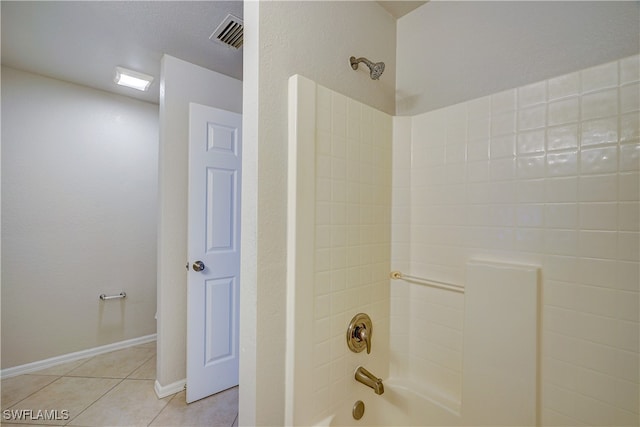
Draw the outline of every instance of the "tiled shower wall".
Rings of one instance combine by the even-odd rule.
[[[338,93],[317,85],[316,98],[316,133],[315,137],[316,195],[314,314],[314,342],[312,378],[314,404],[312,420],[317,420],[335,413],[336,409],[355,393],[369,393],[368,389],[352,379],[357,365],[364,365],[381,378],[387,375],[389,339],[389,297],[388,280],[390,268],[391,228],[391,161],[392,117]],[[374,328],[371,354],[350,352],[345,341],[347,327],[352,317],[359,312],[365,312],[371,317]]]
[[[392,268],[421,277],[465,285],[465,262],[470,259],[501,260],[539,265],[542,269],[541,422],[546,425],[639,425],[639,319],[640,203],[639,56],[635,56],[417,116],[396,118],[394,123]],[[438,393],[453,402],[460,400],[464,296],[401,282],[391,282],[391,374],[412,379],[420,389]]]

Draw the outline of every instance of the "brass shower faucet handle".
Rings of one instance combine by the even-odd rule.
[[[368,355],[371,351],[372,322],[369,316],[364,313],[359,313],[354,316],[348,326],[346,337],[348,346],[351,351],[358,353],[362,351],[366,348]]]

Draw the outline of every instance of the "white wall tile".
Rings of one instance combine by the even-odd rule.
[[[556,255],[561,255],[574,256],[578,254],[578,235],[577,231],[567,230],[557,230],[547,229],[545,232],[545,252]]]
[[[616,316],[618,319],[631,321],[636,323],[640,321],[640,298],[636,292],[631,292],[617,291],[615,295],[616,299],[615,305],[616,311]]]
[[[553,357],[566,362],[575,363],[578,354],[578,345],[581,341],[575,337],[564,335],[554,332],[545,327],[544,330],[544,337],[545,345],[547,349],[546,352],[549,357]]]
[[[633,261],[640,261],[640,233],[634,232],[619,232],[618,235],[618,258],[622,260]]]
[[[578,124],[570,124],[568,125],[556,126],[547,128],[547,150],[557,150],[573,148],[577,148],[578,144]]]
[[[606,345],[622,350],[633,352],[637,352],[638,342],[638,326],[636,323],[585,313],[578,313],[579,316],[577,336],[585,340]]]
[[[579,190],[578,179],[577,177],[555,178],[551,177],[545,181],[546,195],[546,200],[550,202],[571,202],[579,199]]]
[[[582,95],[581,110],[583,120],[612,116],[618,114],[618,89],[609,89]]]
[[[634,202],[620,202],[618,206],[618,224],[619,230],[624,231],[640,231],[640,203]]]
[[[485,161],[479,161],[475,162],[471,162],[467,163],[467,178],[469,182],[478,182],[487,181],[489,178],[489,162]]]
[[[570,337],[576,337],[581,338],[578,334],[581,328],[582,314],[574,310],[550,305],[545,305],[543,308],[543,328],[550,331]],[[565,359],[559,356],[553,356],[569,362],[574,361],[574,357],[572,357]]]
[[[567,98],[550,102],[548,106],[548,122],[550,126],[563,124],[577,122],[579,118],[579,97],[575,97]]]
[[[616,146],[611,146],[607,147],[600,147],[585,149],[581,150],[580,163],[581,174],[609,173],[618,171],[618,150]]]
[[[344,335],[345,326],[356,310],[367,312],[374,318],[378,327],[378,342],[388,342],[384,325],[388,325],[389,309],[388,275],[390,268],[391,251],[387,248],[391,245],[391,200],[392,126],[390,117],[320,86],[317,91],[316,170],[316,242],[313,316],[315,320],[313,330],[315,374],[324,378],[314,386],[314,401],[323,403],[317,407],[317,415],[331,407],[336,406],[347,397],[347,356]],[[408,181],[394,200],[405,212],[394,210],[394,220],[408,224],[410,211],[410,189]],[[399,176],[410,181],[410,144],[406,144],[404,162],[392,184],[397,185]],[[419,129],[426,142],[444,135],[436,128]],[[376,360],[381,367],[387,364],[384,344]],[[405,123],[405,131],[409,132],[409,123]],[[382,375],[387,375],[383,369],[378,368]]]
[[[539,155],[527,156],[519,156],[517,159],[517,174],[518,178],[522,179],[537,178],[542,178],[545,176],[546,164],[546,156],[543,154],[537,154]]]
[[[614,394],[605,400],[611,403],[621,407],[626,410],[634,413],[636,422],[638,418],[637,410],[639,397],[639,389],[637,381],[627,381],[619,379],[615,381],[614,388]]]
[[[480,118],[470,118],[468,123],[467,136],[468,140],[487,139],[490,137],[491,125],[491,120],[489,116],[487,116]]]
[[[467,161],[485,160],[489,158],[489,147],[490,147],[488,139],[481,139],[473,141],[469,141],[467,145]]]
[[[575,407],[575,394],[570,390],[551,384],[545,384],[543,396],[543,404],[545,408],[548,408],[562,416],[562,420],[567,419],[571,419],[571,415],[575,412],[574,405]],[[570,412],[572,414],[566,414],[566,412]],[[575,424],[567,424],[571,426]]]
[[[578,208],[576,203],[553,203],[545,205],[544,220],[545,226],[549,228],[559,228],[570,229],[577,228],[578,224]]]
[[[575,406],[578,419],[596,425],[605,425],[610,424],[610,421],[615,419],[615,408],[599,400],[576,393],[576,404]]]
[[[462,143],[456,143],[454,144],[447,144],[445,152],[445,161],[448,163],[464,162],[466,159],[466,144]]]
[[[581,368],[577,368],[578,372],[576,376],[576,390],[577,392],[601,401],[609,403],[615,399],[616,379],[612,377],[593,370]]]
[[[640,140],[640,118],[638,113],[629,113],[621,116],[620,121],[620,142],[632,142]]]
[[[517,137],[517,153],[520,154],[536,153],[545,151],[545,132],[544,128],[543,129],[525,132],[520,132]]]
[[[548,82],[548,94],[549,100],[551,100],[579,94],[580,92],[580,75],[578,72],[569,74],[550,79]]]
[[[516,162],[515,158],[504,158],[500,159],[491,160],[489,164],[490,180],[509,180],[514,178],[516,174]]]
[[[622,144],[620,148],[619,171],[636,171],[640,170],[640,143],[633,143],[629,144]]]
[[[491,113],[491,106],[492,100],[490,96],[479,98],[468,102],[467,108],[469,120],[482,118],[489,117]]]
[[[545,284],[545,291],[543,297],[545,305],[549,305],[567,309],[573,309],[576,305],[576,294],[579,286],[570,282],[564,282],[549,280]]]
[[[489,150],[489,157],[492,159],[499,159],[505,157],[514,157],[516,153],[516,136],[513,134],[507,134],[509,135],[498,136],[491,138]]]
[[[555,153],[548,153],[546,158],[547,162],[547,176],[561,176],[576,175],[578,171],[578,151],[567,151],[569,152]]]
[[[491,136],[497,136],[507,134],[511,134],[515,133],[516,129],[516,115],[515,111],[509,111],[507,112],[499,113],[491,115]]]
[[[347,121],[347,98],[343,95],[334,92],[332,95],[332,133],[337,136],[342,137],[346,137]]]
[[[542,414],[544,423],[613,424],[611,420],[634,421],[639,413],[637,394],[629,385],[628,378],[638,378],[640,263],[640,122],[638,113],[638,55],[630,58],[504,92],[412,118],[414,162],[409,176],[411,192],[397,199],[411,205],[405,218],[412,223],[403,239],[408,239],[410,266],[412,273],[464,283],[463,265],[472,256],[541,264],[542,268],[543,322]],[[448,312],[440,302],[429,300],[449,293],[421,289],[393,307],[404,307],[409,329],[419,328],[420,343],[409,345],[409,367],[403,371],[454,397],[460,393],[461,372],[456,367],[462,355],[460,326],[455,321],[465,304],[461,295],[459,309]],[[466,158],[462,153],[462,140],[466,141]],[[434,164],[425,164],[430,156]]]
[[[545,207],[541,204],[520,204],[516,209],[516,224],[520,227],[542,227],[544,223],[544,219],[545,215],[544,211]]]
[[[616,175],[612,174],[605,175],[581,176],[579,180],[579,200],[585,202],[602,202],[615,201],[618,199],[617,194],[617,182]]]
[[[576,344],[577,355],[574,362],[579,366],[610,375],[615,378],[620,378],[620,374],[624,375],[624,372],[631,374],[633,370],[632,364],[629,364],[629,360],[625,360],[625,356],[628,352],[621,351],[611,347],[594,342],[579,340]]]
[[[547,407],[543,407],[541,416],[542,418],[542,425],[547,426],[576,426],[583,425],[583,423],[567,415],[553,410]]]
[[[573,308],[578,311],[610,317],[618,317],[618,300],[616,296],[618,292],[612,289],[594,286],[578,286],[574,295],[575,300]]]
[[[607,259],[583,258],[579,258],[578,265],[575,276],[575,280],[581,283],[591,285],[610,288],[616,288],[617,266],[617,260]]]
[[[618,184],[619,200],[624,201],[636,201],[640,200],[640,173],[636,172],[630,172],[626,173],[620,173],[618,177]]]
[[[517,90],[508,90],[492,95],[491,98],[491,110],[492,114],[515,110],[516,108]]]
[[[580,228],[584,230],[616,231],[618,227],[618,203],[581,203],[579,207]]]
[[[616,259],[617,255],[617,233],[612,231],[580,231],[579,244],[580,249],[579,253],[581,257],[594,258]]]
[[[541,128],[545,127],[546,123],[546,105],[542,104],[544,105],[539,105],[518,110],[518,131],[524,131],[528,130]],[[572,109],[567,111],[573,111]],[[558,122],[553,124],[559,124]]]
[[[455,122],[447,124],[446,134],[447,136],[447,144],[456,143],[464,143],[467,139],[467,131],[466,120],[459,123]]]
[[[626,113],[640,110],[640,83],[632,83],[620,87],[620,105],[621,113]]]
[[[547,90],[547,82],[545,81],[532,84],[519,88],[518,88],[517,92],[518,102],[519,108],[525,107],[546,102]]]
[[[618,117],[611,117],[609,118],[584,121],[581,125],[581,145],[585,146],[601,144],[614,143],[618,141]]]
[[[544,229],[533,228],[531,229],[517,229],[515,233],[515,249],[524,252],[535,252],[537,253],[544,252]]]
[[[517,182],[517,197],[516,201],[522,203],[529,203],[544,202],[546,199],[546,181],[542,179],[519,179]],[[544,164],[542,166],[544,169]]]
[[[640,55],[635,55],[628,58],[622,59],[620,62],[620,83],[622,84],[636,81],[640,80]]]
[[[614,421],[615,425],[626,426],[633,426],[640,425],[640,418],[639,413],[620,410],[616,411],[616,412]]]
[[[557,256],[553,255],[548,255],[545,259],[545,278],[550,280],[566,282],[574,282],[576,279],[576,274],[578,262],[578,258],[574,257]]]
[[[605,88],[614,87],[618,85],[618,62],[611,62],[581,71],[582,88],[582,92],[589,92]]]

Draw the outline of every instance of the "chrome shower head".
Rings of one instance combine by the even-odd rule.
[[[350,63],[353,70],[357,70],[359,62],[364,62],[370,70],[370,77],[374,80],[378,80],[384,71],[385,67],[384,62],[373,63],[373,62],[363,57],[356,59],[353,55],[350,59]]]

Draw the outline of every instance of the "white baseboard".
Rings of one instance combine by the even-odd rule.
[[[4,369],[0,371],[0,378],[4,379],[32,372],[66,363],[93,356],[154,341],[157,339],[157,333],[145,336],[131,339],[110,344],[67,354],[54,357],[14,367]]]
[[[182,391],[185,387],[186,383],[186,379],[182,379],[166,386],[162,386],[156,379],[154,389],[158,398],[160,399]]]

